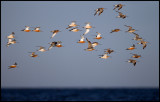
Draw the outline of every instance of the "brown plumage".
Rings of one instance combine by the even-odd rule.
[[[143,40],[140,36],[139,38],[139,35],[133,32],[133,33],[135,36],[132,40],[140,41]]]
[[[34,57],[38,57],[37,53],[36,55],[35,52],[31,52],[33,53],[29,56]]]
[[[121,31],[119,30],[121,29],[115,29],[113,30],[109,33],[117,32]]]
[[[86,38],[86,39],[88,43],[88,48],[84,50],[88,51],[92,51],[95,50],[91,42]]]
[[[59,32],[61,31],[58,30],[54,30],[50,32],[54,32],[53,33],[51,37],[52,38]]]
[[[98,55],[102,57],[100,57],[98,58],[106,59],[112,56],[108,56],[108,54],[106,53],[102,55]]]
[[[8,36],[6,37],[9,39],[15,38],[14,34],[15,36],[15,33],[13,32]]]
[[[113,5],[116,7],[112,10],[116,10],[114,9],[118,8],[118,10],[122,9],[123,5],[124,6],[126,5],[118,4],[117,5]]]
[[[132,59],[130,59],[126,62],[133,63],[134,67],[135,66],[137,61]]]
[[[118,11],[115,11],[119,13],[119,17],[118,15],[117,18],[122,18],[123,19],[127,17],[127,16],[122,13]]]
[[[97,13],[99,17],[101,14],[102,12],[103,14],[104,8],[99,8],[97,9],[96,10],[96,11],[94,15],[94,17]],[[99,15],[98,13],[99,11]]]
[[[138,43],[136,44],[142,44],[143,45],[143,49],[146,48],[148,42],[147,42],[143,40],[142,40]]]
[[[131,47],[126,49],[127,50],[134,50],[135,49],[135,45],[133,43],[133,47],[132,45]]]
[[[140,58],[142,56],[137,54],[131,54],[133,55],[132,58]]]
[[[107,52],[109,54],[115,51],[113,49],[112,51],[109,47],[108,49],[103,49],[107,51],[104,52]]]
[[[68,27],[66,29],[73,27],[80,26],[78,25],[77,25],[75,21],[72,21],[70,25],[68,25]]]
[[[124,26],[129,27],[128,31],[125,31],[131,33],[132,33],[136,31],[138,31],[134,29],[133,30],[131,26],[124,25]]]

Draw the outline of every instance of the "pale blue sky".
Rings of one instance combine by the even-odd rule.
[[[1,87],[73,87],[91,87],[89,88],[98,87],[159,87],[159,1],[26,1],[1,1]],[[91,29],[89,33],[85,36],[92,42],[96,41],[102,44],[95,47],[96,51],[83,51],[87,48],[88,44],[80,44],[76,43],[80,38],[80,37],[85,31],[84,27],[86,22],[90,22],[95,28]],[[43,46],[46,48],[50,47],[48,43],[53,41],[62,41],[64,47],[60,48],[53,48],[49,51],[45,52],[36,52],[40,56],[37,58],[31,58],[29,53],[38,49],[36,46]],[[138,41],[131,40],[134,36],[131,34],[124,32],[129,29],[123,25],[132,26],[140,36],[151,43],[143,50],[141,45],[136,44]],[[117,18],[115,17],[119,15],[113,9],[113,5],[121,3],[126,5],[119,11],[129,16],[125,19]],[[136,66],[135,67],[130,63],[125,62],[131,57],[131,53],[141,54],[143,58],[139,58]],[[78,32],[69,32],[66,28],[72,21],[76,21],[82,31]],[[15,38],[19,43],[6,47],[7,37],[11,32],[15,32]],[[98,55],[102,55],[105,48],[110,48],[116,51],[110,54],[111,58],[105,59],[100,59]],[[43,32],[38,33],[34,32],[22,32],[21,30],[25,28],[25,26],[35,27],[40,26]],[[100,7],[108,8],[99,16],[94,16],[94,10]],[[59,28],[60,32],[52,40],[50,38],[52,34],[50,31],[54,30]],[[97,31],[105,38],[100,40],[93,39]],[[8,69],[8,66],[14,64],[14,62],[18,62],[18,68],[14,69]],[[133,44],[135,44],[137,49],[130,51],[124,50]],[[117,28],[122,29],[122,31],[110,34],[111,30]]]

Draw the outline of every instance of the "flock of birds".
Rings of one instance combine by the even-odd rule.
[[[92,26],[91,27],[90,23],[86,23],[86,25],[82,28],[85,28],[85,32],[82,34],[80,40],[76,43],[83,43],[81,44],[88,42],[88,48],[84,49],[86,51],[92,51],[96,49],[94,49],[97,45],[101,45],[97,42],[91,42],[87,37],[85,42],[85,35],[89,32],[91,28],[96,28]],[[145,49],[147,45],[148,42],[144,41],[145,40],[141,38],[143,37],[138,36],[140,35],[134,32],[138,30],[133,29],[131,26],[123,25],[126,27],[128,27],[128,31],[124,31],[130,33],[135,35],[135,36],[132,40],[140,41],[140,42],[136,44],[140,44],[143,45],[143,49]],[[48,49],[45,49],[45,47],[39,46],[38,45],[39,49],[37,51],[43,52],[51,50],[54,47],[63,47],[62,42],[60,41],[49,42],[50,45]],[[72,21],[68,26],[66,29],[71,29],[68,31],[75,32],[82,31],[77,27],[80,26],[76,24],[76,21]],[[116,5],[114,5],[114,10],[119,13],[120,14],[116,17],[119,18],[125,19],[127,16],[120,12],[119,12],[122,7],[126,5],[118,4]],[[15,44],[16,42],[15,37],[15,33],[13,32],[8,36],[7,37],[8,39],[7,46],[8,48],[11,44]],[[108,49],[104,49],[104,54],[98,58],[107,59],[112,56],[107,56],[115,51],[109,48]],[[31,30],[29,29],[33,27],[25,26],[26,28],[20,31],[29,32],[33,31],[36,32],[43,32],[40,29],[40,27],[35,27],[34,30]],[[98,15],[99,17],[103,12],[105,8],[99,8],[95,10],[95,12],[94,16]],[[51,37],[50,37],[51,39],[55,37],[59,32],[62,32],[59,30],[52,30],[54,31],[50,31],[53,33]],[[129,60],[125,62],[133,63],[134,67],[136,64],[137,60],[131,59],[127,59]],[[97,34],[95,38],[93,39],[98,39],[98,40],[102,39],[101,34],[102,33],[96,32]],[[37,55],[36,52],[29,52],[31,57],[38,57],[38,53]],[[128,48],[125,49],[127,50],[132,50],[136,49],[135,44],[134,44]],[[133,55],[132,58],[140,58],[141,56],[141,55],[129,53]],[[9,70],[11,68],[15,68],[17,67],[17,63],[15,62],[13,65],[9,66]],[[110,33],[118,32],[122,30],[119,29],[112,29]],[[117,11],[116,10],[117,8]]]

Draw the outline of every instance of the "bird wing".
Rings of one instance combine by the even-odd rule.
[[[98,13],[98,9],[97,8],[95,13],[94,16]]]
[[[99,35],[101,35],[101,33],[97,32],[95,32]]]
[[[50,37],[52,38],[58,33],[52,33],[54,34]]]
[[[143,44],[143,50],[147,45],[148,44]]]
[[[102,12],[103,14],[103,11],[105,10],[101,9],[100,9],[99,14],[100,16]]]
[[[86,39],[88,43],[88,48],[93,48],[92,44],[86,37]]]
[[[122,5],[120,4],[118,9],[119,11],[122,7]]]
[[[87,34],[90,30],[91,29],[86,29],[85,33],[83,35]]]

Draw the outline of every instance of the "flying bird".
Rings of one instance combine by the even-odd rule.
[[[140,58],[141,56],[142,55],[134,54],[130,53],[133,55],[132,58]]]
[[[7,69],[16,68],[17,67],[17,63],[15,62],[16,63],[10,66],[8,66],[9,68]]]
[[[37,53],[36,55],[35,52],[30,52],[33,53],[29,56],[34,57],[38,57]]]
[[[103,49],[107,51],[104,51],[108,53],[106,54],[111,54],[111,53],[115,51],[113,50],[112,50],[109,48],[107,49]]]
[[[95,38],[95,39],[99,39],[98,40],[102,38],[101,35],[101,33],[97,32],[96,31],[97,34]]]
[[[29,26],[25,26],[26,28],[20,31],[28,32],[32,31],[28,29],[31,28]]]
[[[100,57],[98,58],[106,59],[112,56],[108,56],[108,54],[106,53],[102,55],[98,55],[102,57]]]
[[[99,17],[101,14],[101,12],[102,14],[105,8],[99,8],[94,11],[96,11],[94,15],[94,17],[97,13],[98,15]],[[98,13],[99,13],[100,14],[98,14]]]
[[[8,39],[7,46],[8,48],[11,44],[15,44],[16,42],[16,40],[15,39],[11,40],[13,39]]]
[[[36,51],[44,52],[48,50],[45,50],[45,48],[41,46],[37,46],[37,47],[41,47]]]
[[[113,30],[109,33],[117,32],[121,31],[119,30],[121,29],[115,29]]]
[[[67,25],[69,26],[65,29],[69,29],[69,28],[78,26],[80,25],[77,25],[75,21],[72,21],[70,25]]]
[[[85,39],[83,35],[81,35],[81,39],[76,43],[85,43],[84,39]]]
[[[33,30],[31,31],[38,32],[42,32],[40,29],[40,27],[37,27]]]
[[[141,36],[140,38],[139,35],[133,32],[133,33],[135,36],[132,40],[140,41],[143,40]]]
[[[127,50],[134,50],[135,49],[135,45],[133,43],[133,47],[132,45],[131,47],[126,49]]]
[[[123,5],[124,6],[126,5],[118,4],[117,5],[113,5],[116,7],[112,10],[114,10],[118,8],[118,10],[122,9]]]
[[[119,13],[120,14],[116,17],[118,18],[122,18],[123,19],[127,17],[127,16],[122,13],[118,11],[115,11]]]
[[[15,38],[14,34],[15,36],[15,33],[13,32],[8,36],[6,37],[9,39]]]
[[[136,44],[142,44],[143,45],[143,49],[146,48],[147,44],[148,43],[150,43],[143,40],[142,40],[138,43]]]
[[[126,62],[133,63],[134,67],[135,66],[137,61],[132,59],[130,59]]]
[[[79,27],[76,27],[68,31],[77,32],[82,30],[78,29],[77,28]]]
[[[131,33],[132,33],[136,31],[138,31],[134,29],[133,30],[131,26],[124,25],[124,26],[129,27],[128,31],[125,31]]]
[[[95,50],[94,47],[98,45],[98,42],[95,42],[91,43],[86,37],[86,39],[88,43],[88,48],[83,50],[89,51],[91,51]]]
[[[93,28],[88,21],[85,26],[82,28],[84,28],[88,29]]]

